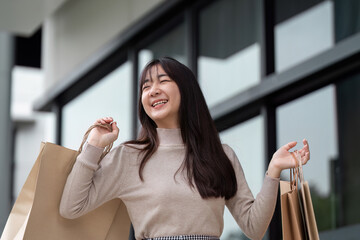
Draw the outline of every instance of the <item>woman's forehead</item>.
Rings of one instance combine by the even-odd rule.
[[[167,74],[164,70],[161,65],[158,64],[151,67],[146,70],[145,79],[146,80],[151,80],[155,78],[156,79],[157,79],[163,76],[167,76]]]

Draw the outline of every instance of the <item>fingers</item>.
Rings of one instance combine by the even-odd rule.
[[[111,124],[112,128],[112,132],[116,134],[117,136],[119,133],[119,128],[117,126],[117,122],[114,122]]]
[[[290,142],[283,146],[283,148],[287,151],[288,151],[295,146],[296,146],[297,142],[295,140],[294,142]]]
[[[304,147],[300,150],[301,158],[304,164],[310,159],[310,154],[308,141],[305,138],[303,141]]]
[[[109,123],[113,122],[113,118],[111,117],[105,117],[101,118],[97,120],[96,120],[95,124],[111,124]]]
[[[308,142],[306,139],[302,139],[304,140],[302,141],[304,145],[302,149],[298,150],[295,150],[296,153],[297,151],[301,160],[302,164],[306,164],[309,161],[310,157],[309,143]],[[296,146],[297,142],[293,141],[295,142],[290,142],[283,146],[282,148],[287,151],[288,151],[292,148]],[[290,152],[293,160],[294,160],[295,163],[299,162],[298,161],[294,153],[295,152]],[[296,166],[296,164],[294,165]]]
[[[104,117],[100,119],[99,119],[94,123],[97,124],[111,124],[112,132],[116,134],[117,136],[119,133],[119,128],[117,127],[117,123],[113,121],[113,118],[111,117]]]

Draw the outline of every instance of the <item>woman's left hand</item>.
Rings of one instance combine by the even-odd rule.
[[[297,165],[296,163],[296,159],[293,153],[288,151],[292,148],[296,146],[297,142],[291,142],[281,147],[274,153],[268,168],[268,175],[272,177],[276,178],[280,177],[280,174],[283,169],[293,168]],[[299,153],[301,157],[301,160],[303,165],[307,163],[310,158],[310,156],[309,145],[306,139],[304,139],[303,142],[304,145],[302,149],[298,150]]]

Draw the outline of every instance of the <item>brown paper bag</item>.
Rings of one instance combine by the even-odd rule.
[[[290,181],[280,181],[280,187],[281,199],[280,197],[281,204],[282,222],[283,236],[283,240],[301,240],[305,239],[305,230],[303,225],[303,221],[300,204],[299,194],[296,177],[293,181],[291,176]],[[290,175],[293,175],[293,171],[291,171]]]
[[[281,206],[283,235],[283,240],[300,240],[304,239],[315,240],[319,240],[319,236],[317,228],[316,221],[311,199],[310,191],[308,183],[304,180],[300,155],[295,151],[299,166],[293,169],[290,169],[290,182],[284,181],[280,181]],[[300,186],[298,186],[298,182],[300,182]]]
[[[307,235],[309,240],[319,240],[319,236],[314,212],[312,203],[310,190],[308,182],[304,180],[302,165],[301,161],[299,161],[299,174],[301,187],[300,191],[301,195],[301,201],[303,213],[305,220],[306,229]]]
[[[40,153],[14,205],[2,234],[1,240],[12,240],[16,239],[35,240],[82,240],[101,240],[128,239],[130,223],[126,208],[120,199],[115,199],[110,201],[81,217],[72,220],[61,217],[59,213],[59,207],[64,185],[79,152],[72,150],[50,143],[46,143],[41,146]],[[111,149],[107,148],[105,154]],[[86,138],[90,128],[84,138]]]

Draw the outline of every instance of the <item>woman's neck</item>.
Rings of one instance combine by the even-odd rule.
[[[179,128],[170,128],[172,129],[166,128],[157,128],[157,132],[160,146],[161,145],[182,145],[184,144],[183,141],[181,134],[181,129]]]

